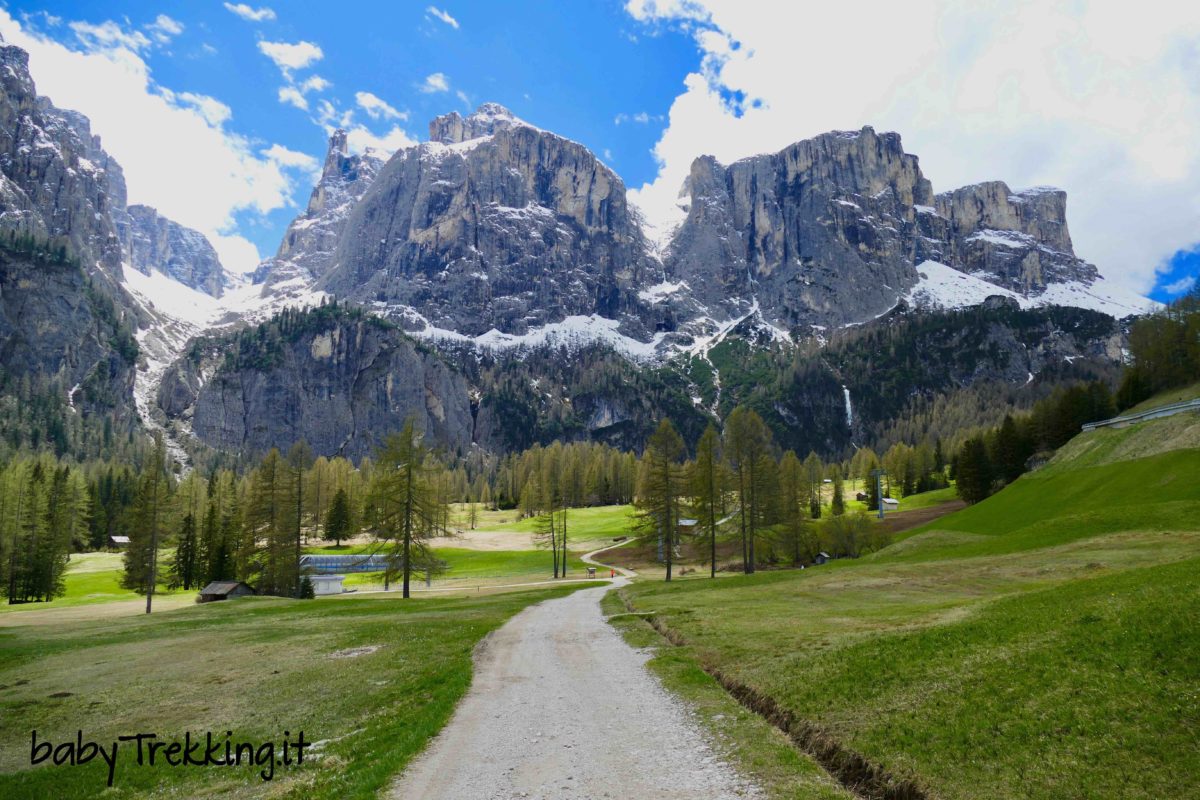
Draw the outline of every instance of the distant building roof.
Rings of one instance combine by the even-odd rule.
[[[698,519],[681,518],[677,523],[681,526],[694,526],[698,524]]]
[[[213,581],[201,590],[199,594],[208,595],[224,595],[234,591],[237,587],[242,586],[253,591],[249,585],[239,581]]]
[[[832,557],[828,554],[828,553],[824,551],[820,551],[817,555],[828,559]]]
[[[888,505],[899,505],[899,500],[888,497],[884,497],[883,502]]]
[[[110,536],[110,540],[114,543],[121,544],[127,544],[130,542],[130,538],[127,536],[114,535]]]

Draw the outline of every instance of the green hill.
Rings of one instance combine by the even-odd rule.
[[[1079,435],[1047,465],[981,503],[936,521],[870,557],[816,568],[728,579],[636,584],[624,591],[627,600],[685,642],[684,651],[730,684],[748,688],[759,702],[768,697],[829,753],[856,754],[894,780],[909,780],[928,795],[945,798],[1200,797],[1200,521],[1200,417],[1182,415],[1118,430]]]

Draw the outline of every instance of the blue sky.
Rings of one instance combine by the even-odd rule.
[[[938,192],[982,180],[1004,179],[1014,188],[1051,184],[1065,188],[1075,249],[1119,285],[1163,299],[1183,290],[1200,268],[1200,4],[1144,0],[1136,17],[1107,0],[1013,0],[991,5],[925,0],[867,6],[800,0],[789,5],[741,0],[602,0],[483,2],[272,1],[106,2],[0,0],[0,34],[31,53],[31,70],[42,94],[86,114],[126,172],[131,197],[210,235],[226,263],[242,271],[274,252],[288,222],[305,203],[331,126],[344,124],[357,144],[383,140],[391,147],[426,139],[428,119],[451,110],[468,111],[484,101],[500,102],[528,121],[587,144],[625,179],[632,200],[661,231],[678,218],[677,193],[694,157],[710,153],[725,163],[833,129],[898,130]]]
[[[343,120],[321,119],[320,101],[355,112],[352,122],[382,136],[397,126],[412,139],[425,140],[430,118],[453,109],[465,113],[485,101],[497,101],[531,122],[589,145],[634,186],[653,178],[657,168],[651,150],[661,132],[670,103],[681,90],[683,77],[700,63],[696,41],[676,26],[645,26],[630,17],[619,2],[567,3],[550,1],[429,5],[425,2],[339,3],[299,1],[240,4],[216,2],[110,2],[7,3],[8,11],[28,28],[71,48],[82,48],[77,22],[98,26],[111,20],[127,33],[142,32],[153,44],[136,50],[160,87],[215,98],[233,111],[225,127],[255,142],[276,144],[320,159],[324,153],[327,127]],[[296,207],[284,207],[265,213],[251,207],[234,212],[237,230],[266,255],[274,251]],[[287,75],[260,47],[260,43],[312,44],[322,55]],[[308,111],[280,100],[279,91],[292,84],[298,89],[315,76],[329,85],[302,92]],[[400,114],[382,111],[373,118],[355,102],[359,92],[371,93]],[[168,43],[153,42],[160,14],[178,23],[179,33],[167,23]],[[304,204],[310,185],[297,176],[293,202]],[[40,85],[36,56],[31,68]],[[245,6],[240,15],[226,5]]]

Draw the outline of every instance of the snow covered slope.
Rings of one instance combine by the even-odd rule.
[[[927,260],[916,266],[920,281],[906,294],[905,299],[912,305],[920,308],[943,309],[956,309],[980,304],[989,296],[1001,296],[1013,299],[1023,308],[1057,305],[1080,307],[1097,311],[1119,318],[1151,311],[1160,304],[1116,285],[1101,277],[1089,285],[1076,281],[1050,284],[1043,293],[1033,296],[1026,296],[935,261]]]

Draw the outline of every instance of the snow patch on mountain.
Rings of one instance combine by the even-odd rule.
[[[909,303],[919,308],[957,309],[982,304],[989,296],[1000,296],[1013,299],[1024,309],[1054,305],[1071,306],[1098,311],[1119,319],[1130,315],[1146,313],[1159,305],[1155,302],[1100,278],[1089,285],[1076,281],[1050,284],[1041,294],[1027,296],[1002,287],[976,276],[964,273],[939,262],[928,260],[916,266],[920,281],[904,296]]]

